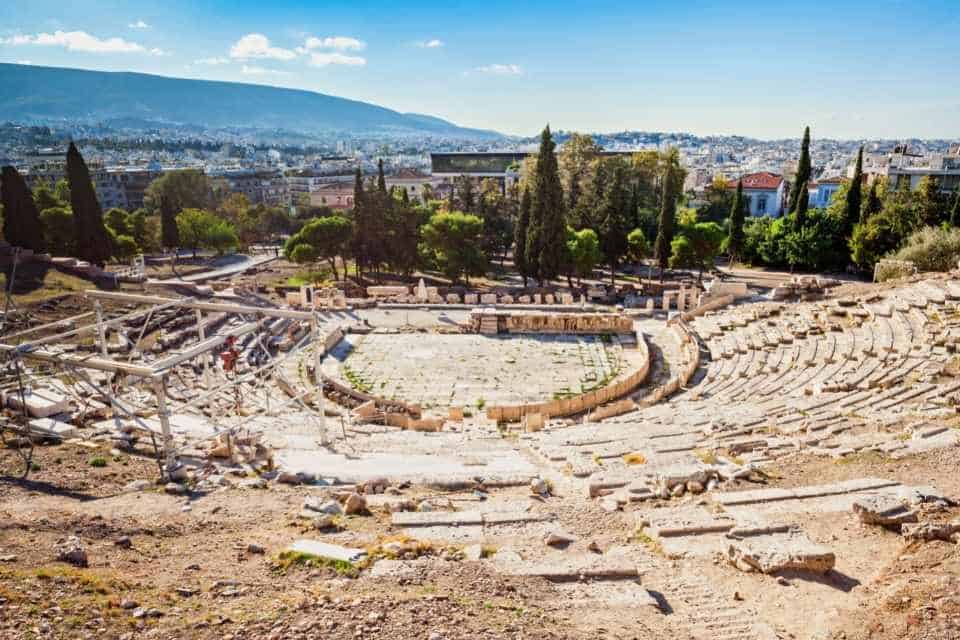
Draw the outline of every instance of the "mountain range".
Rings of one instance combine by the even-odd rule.
[[[130,72],[106,72],[66,68],[0,63],[0,120],[37,123],[52,123],[65,120],[95,123],[133,121],[158,125],[188,125],[217,128],[283,129],[308,133],[393,134],[429,135],[473,139],[495,139],[503,136],[493,131],[466,128],[433,116],[400,112],[368,103],[310,91],[240,83],[177,78]]]

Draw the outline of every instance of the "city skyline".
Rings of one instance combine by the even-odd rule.
[[[850,2],[841,7],[814,2],[803,8],[771,7],[754,1],[719,8],[696,2],[678,8],[654,1],[626,9],[613,3],[528,3],[521,7],[499,2],[447,8],[414,2],[398,14],[386,4],[372,2],[315,8],[288,1],[261,8],[250,3],[213,2],[198,8],[183,2],[119,2],[93,7],[69,7],[44,1],[6,4],[0,10],[0,61],[262,84],[308,90],[365,101],[400,111],[436,115],[461,125],[530,137],[548,121],[554,129],[606,132],[626,130],[681,131],[702,135],[741,135],[764,139],[795,137],[809,124],[817,138],[960,138],[960,89],[946,81],[960,61],[950,40],[960,21],[948,2]]]

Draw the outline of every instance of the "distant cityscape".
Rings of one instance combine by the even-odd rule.
[[[64,155],[67,142],[75,139],[92,167],[94,183],[103,206],[134,210],[142,207],[146,186],[167,171],[187,168],[200,169],[228,190],[244,194],[251,203],[285,207],[308,205],[351,209],[354,173],[358,167],[365,176],[374,173],[379,159],[385,164],[388,186],[404,187],[412,198],[420,200],[426,183],[435,197],[443,196],[459,175],[497,179],[505,190],[518,176],[519,160],[536,149],[537,138],[502,137],[498,139],[433,136],[345,135],[326,138],[289,131],[244,131],[174,126],[144,128],[66,123],[51,125],[7,123],[0,125],[0,165],[15,165],[31,185],[43,179],[52,184],[64,177]],[[741,136],[696,136],[691,134],[628,131],[591,134],[598,145],[607,152],[627,154],[647,150],[678,149],[687,173],[684,192],[696,198],[718,178],[734,182],[743,177],[752,215],[778,215],[782,210],[784,194],[796,168],[800,139],[762,140]],[[814,138],[811,145],[812,179],[810,185],[812,206],[826,206],[842,179],[849,177],[858,148],[864,146],[864,171],[868,181],[882,174],[896,184],[907,179],[914,188],[922,177],[932,175],[946,192],[960,187],[960,144],[952,140],[835,140]],[[558,131],[555,136],[561,150],[570,132]]]

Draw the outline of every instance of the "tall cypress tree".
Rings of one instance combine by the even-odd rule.
[[[161,243],[164,248],[175,249],[179,246],[180,242],[179,237],[179,230],[176,221],[176,213],[175,208],[170,198],[165,195],[161,195],[160,202],[161,234]]]
[[[615,271],[620,258],[624,256],[627,250],[627,235],[630,229],[630,209],[631,197],[627,183],[626,168],[625,163],[618,158],[610,161],[613,166],[604,196],[601,202],[600,221],[598,232],[601,250],[610,267],[611,285],[615,285]]]
[[[515,267],[523,278],[524,287],[526,287],[530,272],[526,258],[527,237],[530,224],[531,204],[531,197],[529,187],[525,186],[521,198],[518,217],[514,230],[514,252],[513,257]]]
[[[950,224],[955,227],[960,225],[960,187],[956,191],[956,197],[955,195],[953,206],[951,210],[950,217]]]
[[[745,238],[744,230],[745,210],[743,199],[743,188],[742,179],[738,181],[736,193],[732,205],[730,215],[730,226],[728,240],[728,249],[732,263],[739,259],[741,255]]]
[[[79,258],[100,266],[104,265],[112,254],[111,243],[102,219],[102,210],[95,193],[87,166],[76,146],[71,142],[66,156],[67,176],[70,188],[72,209],[75,217],[76,245]]]
[[[854,174],[848,189],[846,199],[844,213],[844,235],[848,237],[851,233],[854,225],[859,220],[862,206],[862,180],[863,158],[863,146],[860,146],[858,153]]]
[[[358,167],[355,171],[353,210],[353,223],[352,252],[354,257],[357,276],[361,276],[367,257],[367,236],[368,228],[366,211],[367,207],[366,196],[361,169]]]
[[[42,253],[46,248],[46,244],[43,236],[42,227],[34,199],[23,178],[13,166],[4,166],[0,172],[0,189],[4,213],[3,224],[4,238],[12,245]]]
[[[548,124],[542,133],[532,196],[530,222],[526,258],[530,265],[534,259],[536,266],[535,276],[542,283],[551,280],[559,275],[564,265],[566,256],[566,226],[562,186],[560,180],[554,142]]]
[[[861,209],[860,216],[860,223],[864,222],[874,215],[878,213],[882,210],[883,205],[878,192],[878,181],[874,180],[871,185],[867,198]]]
[[[379,158],[378,163],[377,190],[383,195],[386,195],[387,192],[383,164],[383,160]]]
[[[809,200],[808,184],[811,176],[811,163],[809,151],[810,139],[810,129],[808,125],[805,130],[801,145],[801,151],[796,174],[789,198],[789,213],[796,212],[798,226],[803,226],[805,215],[808,208]]]
[[[663,179],[661,195],[661,209],[659,218],[658,231],[655,241],[654,250],[654,256],[658,263],[660,271],[660,280],[663,281],[663,273],[668,264],[671,251],[671,246],[674,234],[674,229],[676,209],[676,198],[674,192],[673,179],[674,170],[672,166],[668,166]]]

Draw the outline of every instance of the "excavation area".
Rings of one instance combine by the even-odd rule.
[[[323,307],[312,294],[279,307],[250,292],[228,290],[205,296],[89,291],[66,302],[62,314],[38,308],[6,327],[2,338],[3,446],[0,450],[0,638],[484,638],[877,639],[959,638],[960,430],[960,273],[877,285],[846,285],[798,279],[790,285],[803,295],[778,301],[751,291],[736,295],[699,294],[681,311],[627,310],[565,302],[516,308],[497,300],[478,306],[351,299]]]

